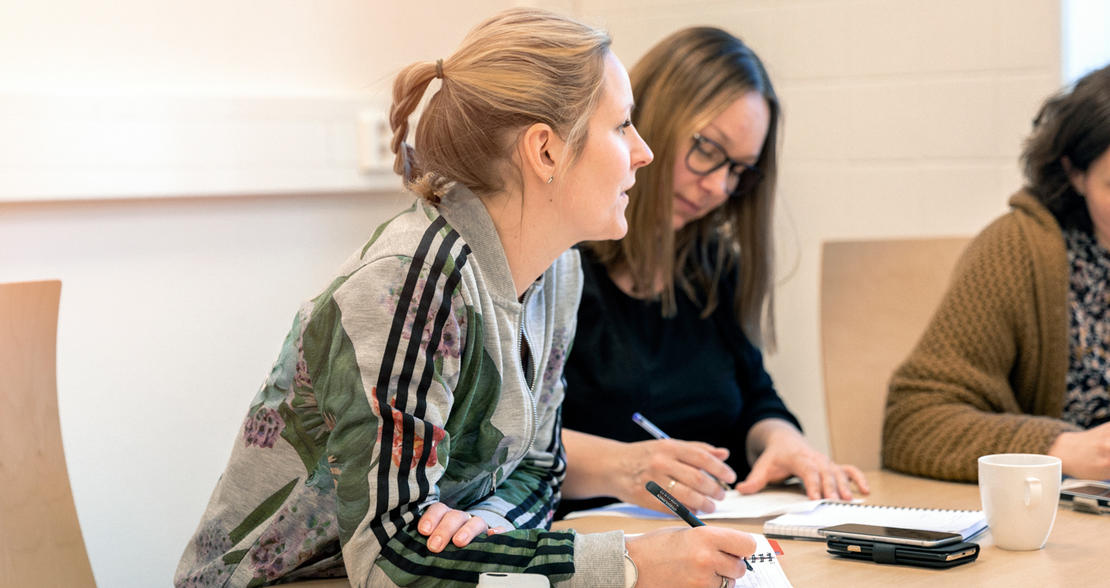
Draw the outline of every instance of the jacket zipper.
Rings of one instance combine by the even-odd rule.
[[[533,289],[529,288],[526,292],[522,303],[519,324],[519,333],[517,354],[521,359],[521,373],[523,388],[526,392],[527,399],[531,407],[531,421],[528,428],[530,434],[529,441],[524,445],[520,455],[513,461],[518,461],[526,455],[535,441],[538,431],[537,421],[538,417],[535,396],[533,388],[536,382],[536,376],[535,372],[537,363],[534,358],[533,348],[527,337],[525,329],[527,308],[531,298]],[[528,343],[528,361],[526,362],[523,353],[525,341]],[[532,377],[530,383],[527,371],[530,367],[526,364],[531,364]]]

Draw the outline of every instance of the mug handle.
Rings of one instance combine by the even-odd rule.
[[[1032,477],[1027,477],[1025,480],[1025,485],[1024,502],[1026,507],[1030,507],[1040,503],[1043,494],[1042,483],[1038,478]]]

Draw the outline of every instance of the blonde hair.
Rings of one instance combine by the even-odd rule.
[[[663,272],[662,308],[664,316],[674,316],[676,284],[702,309],[703,319],[716,309],[718,285],[726,273],[736,268],[734,303],[737,322],[755,346],[774,348],[772,219],[777,167],[777,138],[781,110],[773,86],[758,56],[739,39],[719,28],[693,27],[676,32],[654,46],[629,72],[636,104],[632,121],[655,154],[656,164],[640,170],[626,212],[630,229],[619,242],[594,242],[587,245],[607,267],[631,273],[634,295],[652,295],[658,270]],[[689,222],[677,232],[672,229],[674,165],[686,156],[685,146],[693,135],[740,98],[751,91],[761,93],[770,109],[770,125],[756,165],[764,177],[751,191],[735,195],[701,219]]]
[[[401,71],[394,82],[390,122],[394,134],[391,146],[396,155],[394,171],[402,176],[407,186],[434,203],[449,183],[457,181],[479,195],[500,192],[506,188],[511,147],[517,134],[531,124],[546,123],[568,143],[573,161],[585,143],[589,118],[595,109],[602,90],[605,57],[611,44],[608,34],[571,19],[540,9],[514,8],[502,12],[477,26],[468,34],[453,55],[441,61],[413,63]],[[441,87],[430,99],[417,124],[414,148],[405,143],[410,118],[431,82],[441,76]]]

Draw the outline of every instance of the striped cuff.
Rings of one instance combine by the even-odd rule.
[[[501,527],[510,530],[516,529],[514,525],[501,515],[492,511],[484,509],[472,509],[467,511],[470,514],[482,518],[486,523],[490,529],[497,527]]]
[[[624,534],[621,530],[612,532],[587,534],[576,533],[574,544],[574,561],[575,573],[568,581],[555,584],[559,588],[625,588],[624,578],[625,570],[624,562],[625,544]]]

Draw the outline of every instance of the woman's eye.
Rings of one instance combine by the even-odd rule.
[[[632,123],[630,119],[627,119],[619,125],[618,130],[623,134],[625,133],[625,129],[632,126]]]
[[[715,149],[704,144],[699,142],[697,143],[695,148],[699,155],[703,156],[710,159],[716,159],[718,154]]]

